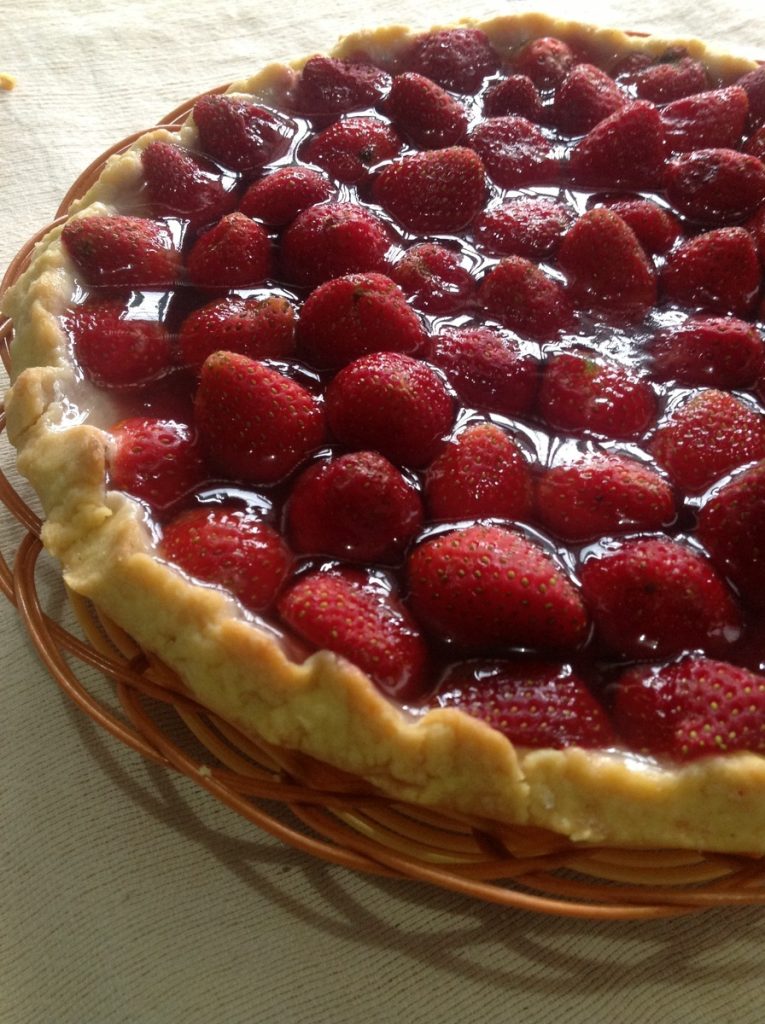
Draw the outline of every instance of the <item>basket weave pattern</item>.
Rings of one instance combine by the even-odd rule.
[[[11,564],[0,552],[0,590],[14,604],[48,671],[71,700],[101,727],[146,758],[180,772],[255,825],[306,854],[356,871],[390,877],[413,879],[507,907],[595,920],[646,919],[687,914],[719,906],[765,904],[765,859],[683,851],[636,851],[583,847],[537,829],[507,827],[455,817],[396,802],[365,787],[360,781],[296,753],[254,742],[188,698],[174,675],[78,595],[69,594],[83,638],[74,635],[44,613],[34,573],[40,550],[40,521],[0,472],[0,500],[25,531]],[[73,200],[85,194],[111,155],[126,148],[143,133],[139,131],[98,157],[75,181],[57,210],[58,224]],[[77,664],[95,667],[114,683],[120,711],[107,707],[77,678]],[[24,246],[12,262],[0,286],[1,295],[26,267],[35,244],[53,225],[48,225]],[[197,98],[168,113],[159,127],[178,130]],[[0,353],[7,367],[12,323],[0,323]],[[182,727],[169,735],[166,716],[156,710],[171,705]],[[0,434],[5,427],[0,410]]]

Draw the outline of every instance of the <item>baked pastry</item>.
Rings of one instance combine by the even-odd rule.
[[[200,98],[181,132],[152,131],[110,162],[65,223],[47,236],[4,305],[14,322],[13,383],[7,402],[9,434],[45,509],[44,543],[61,561],[67,582],[174,670],[195,699],[244,731],[350,772],[395,798],[504,824],[533,825],[590,844],[765,853],[765,411],[765,359],[758,321],[765,239],[765,70],[707,49],[525,15],[415,34],[398,27],[350,36],[329,56],[270,66],[226,93]]]

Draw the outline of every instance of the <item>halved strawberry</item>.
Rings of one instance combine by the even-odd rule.
[[[469,28],[451,28],[427,33],[418,37],[404,54],[404,63],[407,70],[416,72],[431,79],[444,88],[460,93],[472,93],[476,91],[484,78],[496,70],[499,62],[487,36],[481,30]]]
[[[378,67],[370,64],[319,56],[314,56],[309,59],[302,68],[293,92],[293,103],[297,111],[310,115],[336,114],[372,106],[386,94],[390,86],[390,76]]]
[[[734,317],[699,316],[691,317],[681,325],[657,331],[650,346],[653,370],[661,379],[673,379],[684,385],[707,385],[723,389],[746,387],[754,383],[765,367],[765,346],[759,332],[752,324]]]
[[[539,126],[515,114],[502,117],[488,118],[481,121],[470,132],[468,141],[481,157],[487,173],[494,182],[505,188],[515,188],[528,183],[537,184],[555,179],[559,172],[559,161],[552,144]]]
[[[634,530],[654,530],[671,524],[676,518],[675,500],[671,487],[658,473],[633,459],[611,454],[599,454],[551,467],[538,481],[536,491],[536,514],[543,526],[559,537],[572,541],[585,541]]]
[[[262,363],[236,353],[220,351],[208,357],[202,368],[195,400],[195,412],[200,435],[211,462],[221,473],[231,479],[257,483],[272,483],[286,476],[323,443],[325,435],[323,413],[318,399],[299,383]]]
[[[424,346],[426,335],[418,316],[407,303],[403,291],[389,278],[381,273],[347,275],[327,281],[312,291],[303,305],[297,327],[297,347],[299,356],[317,369],[338,368],[361,356],[380,351],[415,353]]]
[[[579,572],[584,598],[594,620],[597,635],[608,650],[627,658],[668,657],[687,650],[701,649],[710,652],[719,652],[736,641],[741,633],[741,616],[731,593],[708,561],[689,547],[667,537],[628,540],[594,557],[586,558]]]
[[[765,677],[728,663],[691,655],[667,666],[636,668],[625,673],[614,683],[613,716],[616,728],[632,749],[639,753],[658,754],[685,761],[708,755],[747,750],[755,752],[765,752]]]
[[[612,197],[605,196],[597,199],[597,205],[606,207],[616,214],[632,229],[644,251],[649,254],[662,254],[670,250],[681,234],[681,226],[677,217],[666,209],[651,200],[639,198],[622,198],[618,196]]]
[[[665,187],[668,198],[674,207],[687,217],[698,222],[718,225],[738,221],[753,213],[765,199],[765,167],[758,158],[732,149],[701,149],[681,155],[668,163],[665,172]]]
[[[532,480],[529,462],[518,444],[495,423],[482,422],[467,428],[450,441],[428,468],[425,477],[425,496],[431,519],[452,520],[495,517],[521,521],[527,520],[531,509]]]
[[[647,189],[660,186],[666,153],[665,130],[658,111],[654,105],[645,101],[637,101],[629,104],[598,123],[574,148],[570,156],[568,171],[573,181],[587,186],[608,187],[622,186],[637,189]]]
[[[536,748],[602,748],[615,744],[615,733],[603,706],[593,695],[584,681],[567,666],[551,662],[518,661],[473,662],[457,663],[443,680],[434,702],[441,707],[454,707],[486,723],[503,734],[515,745]]]
[[[269,277],[271,270],[271,243],[263,227],[250,218],[239,212],[234,212],[225,216],[197,238],[187,257],[187,268],[190,281],[200,287],[221,287],[226,288],[253,287]]]
[[[587,352],[564,352],[550,357],[544,366],[538,404],[539,411],[544,420],[555,429],[574,433],[587,431],[613,438],[628,438],[641,436],[656,418],[658,408],[657,397],[649,382],[634,375],[623,366]]]
[[[102,286],[144,288],[173,286],[181,275],[180,255],[167,226],[163,223],[148,219],[121,215],[106,215],[81,217],[69,220],[62,231],[62,242],[85,283]]]
[[[745,129],[749,105],[747,94],[740,86],[730,86],[696,94],[668,103],[660,112],[665,127],[668,146],[674,153],[687,152],[698,149],[719,147],[735,149],[739,145]]]
[[[564,132],[570,135],[578,135],[586,133],[606,117],[620,109],[627,103],[627,96],[607,73],[594,65],[582,63],[573,67],[556,91],[552,111],[553,118],[557,126]]]
[[[374,451],[358,451],[334,457],[311,466],[300,475],[293,488],[286,507],[287,532],[293,549],[301,553],[328,556],[354,561],[388,564],[399,560],[404,549],[422,526],[423,510],[418,491],[386,458]]]
[[[196,429],[191,425],[177,421],[147,417],[134,417],[122,421],[111,428],[112,444],[109,453],[109,485],[147,503],[155,513],[162,513],[183,497],[199,487],[210,475]]]
[[[133,314],[125,299],[93,299],[82,305],[70,307],[62,316],[62,324],[72,340],[75,356],[86,377],[99,386],[118,387],[146,382],[171,368],[174,358],[171,336],[163,324],[155,320],[141,319]]]
[[[182,323],[179,332],[179,344],[184,364],[198,369],[210,354],[222,350],[240,353],[252,359],[282,358],[291,355],[294,349],[295,319],[293,307],[285,298],[269,295],[266,299],[228,297],[209,303],[189,314]]]
[[[650,445],[651,453],[679,487],[688,493],[698,493],[728,472],[745,463],[765,458],[765,415],[755,410],[733,395],[717,390],[705,390],[696,394],[687,402],[672,412],[666,424],[658,429]]]
[[[666,54],[661,62],[638,71],[632,78],[632,84],[639,97],[659,104],[663,104],[708,89],[709,80],[706,70],[701,63],[684,53],[679,53],[679,59],[670,60],[666,58],[675,54]]]
[[[541,340],[552,338],[573,325],[575,317],[571,301],[560,283],[548,276],[535,264],[519,256],[508,256],[489,272],[479,286],[479,302],[487,312],[505,326],[524,336]]]
[[[386,166],[374,181],[373,192],[375,200],[408,231],[423,234],[437,234],[457,231],[469,224],[483,206],[486,194],[486,185],[483,163],[476,153],[466,147],[451,147],[442,149],[425,151],[404,157]]]
[[[436,243],[421,243],[408,248],[390,269],[391,278],[399,285],[414,306],[429,313],[454,313],[465,307],[471,301],[475,288],[475,283],[469,271],[463,266],[457,253]]]
[[[571,582],[545,551],[517,531],[497,525],[475,525],[436,535],[415,548],[408,561],[409,604],[415,617],[435,636],[466,649],[502,649],[521,647],[564,649],[577,647],[587,636],[588,617],[580,595]]]
[[[331,278],[350,273],[382,270],[391,244],[391,236],[384,222],[371,211],[351,203],[330,203],[303,210],[289,226],[282,237],[281,250],[281,269],[287,281],[312,288]]]
[[[360,570],[336,569],[332,571],[315,571],[303,576],[280,598],[278,608],[282,619],[294,632],[317,648],[333,651],[366,672],[381,691],[400,702],[419,698],[427,685],[428,654],[426,645],[416,624],[396,597],[381,586],[379,582]]]
[[[468,116],[463,104],[430,79],[413,72],[406,72],[395,77],[385,105],[385,110],[399,131],[419,149],[438,149],[456,145],[462,142],[467,130]]]
[[[480,409],[512,416],[529,414],[534,404],[538,387],[539,369],[537,361],[531,356],[522,352],[516,340],[493,328],[479,327],[446,327],[433,339],[432,360],[446,375],[464,404]]]
[[[154,215],[181,217],[189,221],[192,226],[197,227],[214,222],[236,206],[236,196],[232,188],[233,182],[224,183],[223,177],[211,167],[206,166],[203,161],[178,145],[157,140],[150,143],[142,152],[141,159],[148,194]]]
[[[493,84],[484,95],[483,104],[483,113],[485,117],[499,117],[507,115],[518,115],[534,122],[541,122],[544,113],[539,90],[528,75],[514,74]]]
[[[570,292],[579,306],[634,320],[640,319],[655,304],[657,292],[656,278],[652,266],[632,229],[611,208],[599,207],[584,213],[565,235],[558,250],[557,261],[567,277]]]
[[[292,557],[279,533],[253,513],[229,506],[217,506],[213,508],[199,507],[183,512],[164,527],[159,550],[162,556],[199,580],[221,586],[238,598],[249,610],[257,612],[267,609],[273,602],[289,571]]]
[[[279,167],[268,175],[255,181],[245,193],[239,207],[241,213],[259,220],[268,225],[283,226],[294,220],[301,211],[333,197],[336,192],[335,186],[319,171],[299,166]]]
[[[745,229],[740,227],[727,227],[709,231],[691,238],[669,254],[661,276],[661,283],[667,298],[681,305],[699,308],[713,312],[730,313],[743,317],[754,308],[761,281],[760,263],[753,239]]]
[[[738,474],[709,497],[698,512],[697,536],[704,545],[717,569],[731,579],[747,601],[761,608],[765,604],[765,505],[765,461],[761,460]]]
[[[296,124],[281,113],[252,102],[249,98],[228,95],[212,94],[201,97],[194,105],[193,116],[202,150],[223,166],[242,172],[254,171],[279,158],[285,154],[296,131]]]
[[[503,255],[516,255],[530,258],[541,259],[555,252],[564,233],[574,219],[573,211],[561,202],[543,197],[520,196],[493,207],[478,215],[472,225],[473,234],[478,245],[486,251]]]
[[[569,73],[575,62],[575,56],[568,44],[554,37],[540,37],[525,44],[515,59],[514,66],[516,71],[527,76],[540,88],[549,88],[558,86]]]
[[[370,168],[380,162],[395,157],[402,148],[402,142],[398,135],[388,123],[373,117],[351,117],[335,122],[310,139],[305,147],[303,155],[306,161],[320,166],[334,179],[345,184],[358,184],[368,177]]]
[[[417,467],[427,464],[440,448],[454,421],[453,402],[439,376],[427,364],[400,353],[378,352],[358,359],[344,367],[329,384],[325,393],[327,422],[334,437],[342,444],[351,448],[376,450],[398,465]]]

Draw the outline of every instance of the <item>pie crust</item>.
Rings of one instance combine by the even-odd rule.
[[[109,434],[89,421],[86,410],[107,423],[106,398],[84,386],[71,362],[58,318],[70,302],[76,287],[72,267],[62,246],[59,225],[37,247],[30,267],[5,298],[4,311],[14,319],[13,385],[7,397],[8,433],[18,452],[18,465],[39,495],[45,511],[44,544],[61,563],[68,587],[93,601],[99,609],[177,673],[195,699],[244,732],[310,756],[359,777],[394,799],[505,824],[542,827],[581,843],[633,848],[678,848],[765,854],[765,758],[748,752],[712,757],[679,766],[615,750],[515,748],[503,735],[455,708],[433,709],[416,716],[386,700],[357,667],[325,650],[307,656],[217,588],[197,584],[158,558],[142,508],[130,498],[105,487]],[[460,24],[483,29],[500,55],[534,37],[552,35],[607,57],[640,50],[659,56],[670,41],[526,14]],[[124,211],[141,185],[140,151],[155,138],[193,146],[196,131],[190,119],[178,135],[159,130],[148,133],[122,154],[112,157],[93,187],[71,207],[71,216],[88,217]],[[390,27],[344,37],[331,55],[349,58],[361,51],[388,64],[416,34],[404,27]],[[307,57],[289,64],[275,63],[229,88],[277,107]],[[725,81],[757,66],[747,59],[722,55],[693,39],[681,44]]]

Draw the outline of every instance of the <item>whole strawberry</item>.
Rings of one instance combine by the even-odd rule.
[[[516,71],[527,76],[540,88],[551,88],[561,84],[575,63],[575,54],[567,43],[554,37],[540,37],[525,44],[515,59],[514,66]]]
[[[469,133],[468,142],[478,153],[489,176],[495,183],[504,188],[516,188],[526,184],[554,181],[559,173],[559,162],[549,139],[537,125],[519,116],[508,116],[484,119]]]
[[[416,153],[402,158],[386,166],[376,178],[373,188],[374,199],[406,230],[424,235],[454,232],[468,225],[483,206],[486,195],[486,187],[483,163],[477,154],[468,148],[455,146],[447,148]]]
[[[197,100],[192,111],[202,150],[220,164],[239,172],[252,172],[277,159],[285,154],[296,131],[296,124],[284,115],[242,97],[216,94],[209,94]]]
[[[120,215],[78,217],[68,221],[62,232],[62,243],[85,283],[101,286],[135,288],[166,287],[174,285],[182,275],[180,255],[167,226],[163,223],[143,218]]]
[[[416,352],[424,346],[426,336],[418,317],[408,304],[402,290],[387,276],[375,273],[345,275],[326,282],[312,292],[303,305],[297,327],[298,356],[316,368],[338,368],[361,356],[377,351]]]
[[[385,223],[369,210],[350,203],[328,203],[304,209],[287,228],[281,240],[281,270],[287,281],[301,286],[312,287],[344,274],[383,270],[392,239]]]
[[[519,521],[528,521],[532,503],[532,481],[530,465],[522,449],[510,436],[497,425],[486,421],[468,427],[449,442],[428,468],[425,477],[425,497],[431,520],[456,520],[474,518],[501,518]]]
[[[741,617],[732,594],[707,560],[684,544],[663,537],[629,540],[594,557],[587,558],[580,571],[583,595],[595,623],[597,637],[607,650],[627,658],[670,657],[683,651],[699,649],[709,652],[720,652],[737,640],[741,633]]]
[[[560,749],[575,746],[586,748],[608,747],[615,743],[615,733],[603,706],[593,695],[584,681],[567,666],[549,662],[519,660],[512,661],[458,663],[443,681],[434,702],[440,707],[455,707],[486,723],[506,736],[513,743],[522,747]]]
[[[202,367],[195,402],[196,417],[200,435],[211,462],[220,473],[229,478],[254,483],[272,483],[285,477],[324,442],[324,420],[321,405],[315,396],[296,381],[262,363],[236,353],[220,351],[210,355]]]
[[[663,379],[673,379],[684,385],[706,385],[723,389],[747,387],[756,381],[765,368],[765,345],[758,331],[752,324],[734,317],[699,316],[689,318],[678,326],[661,330],[656,333],[650,347],[654,373]]]
[[[382,161],[390,159],[397,155],[402,147],[402,141],[394,130],[384,121],[370,117],[350,117],[340,121],[336,121],[310,140],[305,147],[304,158],[309,162],[321,166],[333,179],[346,184],[359,184],[368,177],[370,168]]]
[[[539,266],[520,256],[508,256],[490,270],[479,286],[479,303],[491,317],[522,336],[540,340],[552,339],[562,331],[572,327],[575,319],[571,301],[560,283],[547,275]]]
[[[670,149],[675,153],[688,152],[693,150],[718,147],[736,149],[744,133],[749,106],[746,91],[739,86],[730,87],[707,91],[673,101],[662,108],[661,118],[665,126],[667,141]]]
[[[588,617],[580,595],[571,582],[545,551],[517,531],[497,525],[475,525],[437,535],[419,545],[410,556],[407,568],[411,608],[415,616],[436,637],[467,649],[493,649],[519,647],[566,649],[578,647],[587,636]]]
[[[432,80],[413,72],[406,72],[395,77],[385,104],[385,110],[398,130],[418,149],[437,149],[457,145],[462,142],[467,131],[468,119],[467,112],[462,104]]]
[[[190,313],[181,324],[178,338],[183,364],[199,369],[209,355],[220,350],[239,353],[253,359],[283,358],[292,355],[295,345],[295,319],[293,307],[285,298],[270,295],[266,299],[230,297],[216,300]]]
[[[658,63],[637,72],[632,79],[633,87],[640,98],[659,104],[667,103],[702,91],[708,88],[709,80],[706,70],[700,62],[692,58],[685,52],[679,50],[677,56],[670,53],[663,56]]]
[[[173,346],[169,332],[160,322],[133,318],[126,302],[120,299],[93,299],[84,304],[70,307],[62,317],[62,323],[72,341],[76,359],[87,378],[99,386],[118,387],[133,385],[145,382],[160,375],[172,367],[174,360]]]
[[[336,569],[332,571],[314,571],[303,576],[279,599],[278,608],[282,620],[299,636],[317,648],[332,651],[355,665],[367,674],[382,692],[400,702],[419,699],[428,684],[428,659],[427,648],[418,627],[400,601],[373,577],[359,570]]]
[[[436,243],[418,243],[406,250],[390,269],[391,278],[398,284],[415,307],[430,313],[454,313],[468,305],[475,289],[475,282],[468,269],[464,267],[459,254]]]
[[[191,282],[200,287],[244,288],[256,286],[271,274],[271,247],[269,238],[262,226],[239,212],[226,215],[196,240],[187,258],[188,275]]]
[[[522,196],[490,208],[477,216],[472,225],[473,234],[478,246],[485,251],[502,255],[516,255],[533,259],[541,259],[554,253],[567,229],[574,219],[573,211],[563,203],[546,198]]]
[[[666,297],[680,305],[744,317],[754,308],[761,281],[760,263],[754,241],[749,233],[742,227],[727,227],[709,231],[691,238],[669,253],[661,277],[661,284]]]
[[[592,129],[605,118],[623,107],[627,101],[626,95],[606,72],[591,64],[579,64],[573,67],[556,91],[552,111],[555,122],[562,131],[571,135],[581,135]]]
[[[260,220],[266,225],[285,226],[295,219],[303,210],[333,197],[336,192],[335,187],[322,172],[306,167],[291,166],[278,168],[255,182],[246,190],[239,206],[239,211],[247,216]]]
[[[189,575],[207,583],[215,584],[229,591],[251,611],[259,612],[269,608],[288,574],[292,559],[287,547],[277,531],[253,514],[233,507],[217,506],[213,508],[198,507],[182,513],[164,527],[159,553]]]
[[[420,36],[414,41],[404,56],[404,62],[407,70],[416,72],[431,79],[444,88],[459,93],[474,93],[485,77],[496,70],[499,62],[486,34],[479,29],[465,28],[451,28],[427,33]]]
[[[656,188],[661,182],[666,154],[665,130],[659,112],[653,104],[641,100],[627,105],[598,123],[574,148],[570,156],[568,171],[572,180],[582,185],[611,188],[621,186],[636,189]]]
[[[689,761],[699,757],[742,750],[765,752],[765,677],[728,663],[703,657],[691,656],[669,665],[657,668],[635,668],[624,673],[614,685],[613,718],[618,731],[632,749],[638,752],[668,756],[680,761]]]
[[[233,209],[236,204],[236,197],[231,188],[231,182],[226,183],[216,170],[180,146],[165,141],[153,141],[142,151],[141,158],[147,191],[154,215],[182,217],[195,227],[211,224]]]
[[[646,199],[627,197],[623,198],[618,195],[611,197],[605,196],[599,199],[598,205],[602,205],[620,217],[634,233],[646,254],[662,254],[670,250],[682,232],[678,218],[657,203]]]
[[[325,393],[326,415],[330,432],[338,442],[350,448],[376,450],[397,465],[419,467],[428,463],[441,447],[452,426],[455,413],[452,400],[439,376],[425,363],[400,353],[378,352],[360,358],[344,367],[329,384]]]
[[[376,452],[360,451],[334,457],[311,466],[297,479],[288,501],[286,514],[287,532],[294,550],[302,553],[329,556],[352,561],[389,564],[399,560],[404,549],[421,527],[423,520],[422,502],[416,489],[391,462]]]
[[[373,106],[386,94],[390,86],[390,75],[370,64],[319,56],[313,56],[305,63],[295,86],[293,98],[295,109],[309,115],[335,114]]]
[[[484,95],[483,102],[483,113],[485,117],[497,117],[509,115],[518,115],[536,123],[542,122],[544,114],[542,102],[539,91],[529,76],[521,74],[513,74],[491,85]]]
[[[758,158],[732,149],[719,148],[715,149],[701,149],[682,154],[668,163],[665,172],[665,187],[668,199],[679,212],[697,222],[718,225],[738,221],[754,213],[765,198],[765,167]]]

